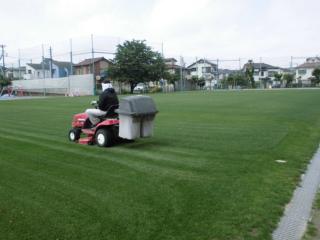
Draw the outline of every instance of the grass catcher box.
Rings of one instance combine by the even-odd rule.
[[[133,139],[141,137],[149,137],[153,135],[153,128],[155,115],[158,113],[155,103],[151,97],[138,95],[139,96],[131,96],[123,98],[120,100],[118,112],[120,124],[119,125],[119,137],[127,139]]]

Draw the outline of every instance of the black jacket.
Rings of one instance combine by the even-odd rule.
[[[117,95],[114,89],[113,88],[109,88],[105,90],[101,93],[101,94],[99,98],[98,104],[98,108],[103,111],[107,111],[108,110],[110,106],[114,105],[118,105],[119,103]]]

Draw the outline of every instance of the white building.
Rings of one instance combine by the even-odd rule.
[[[280,84],[275,82],[275,78],[274,76],[276,73],[281,74],[291,72],[287,69],[281,68],[277,66],[273,66],[265,63],[255,63],[251,61],[249,61],[249,62],[245,64],[242,70],[244,74],[245,73],[247,68],[251,66],[252,68],[253,66],[253,74],[254,80],[256,83],[260,83],[261,85],[265,84],[265,87],[269,88],[273,85],[278,84]]]
[[[24,79],[42,79],[43,77],[48,78],[59,78],[66,77],[70,75],[72,75],[71,70],[71,66],[70,62],[66,62],[58,61],[52,59],[45,58],[43,62],[44,63],[35,64],[29,63],[26,65],[25,76],[24,74]]]
[[[311,57],[306,59],[306,62],[296,67],[296,82],[299,83],[299,82],[303,84],[311,84],[311,80],[313,71],[317,68],[319,68],[320,70],[320,57]]]
[[[217,64],[215,64],[209,61],[204,59],[200,59],[187,67],[187,68],[189,75],[188,77],[191,78],[196,75],[199,79],[202,78],[205,80],[205,87],[209,88],[213,88],[214,86],[218,84],[217,68]]]
[[[16,80],[17,79],[22,79],[22,77],[26,72],[26,67],[22,67],[18,68],[10,67],[12,68],[7,68],[6,72],[5,74],[7,78]]]
[[[24,79],[29,80],[35,79],[50,78],[51,76],[50,71],[49,64],[37,64],[27,63],[26,66],[26,72],[23,77]]]
[[[230,76],[231,75],[238,74],[241,72],[237,70],[223,69],[219,69],[218,74],[219,72],[219,79],[220,81]]]

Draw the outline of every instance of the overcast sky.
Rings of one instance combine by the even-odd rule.
[[[257,58],[261,57],[268,58],[299,56],[312,56],[320,54],[319,46],[320,40],[320,23],[319,19],[320,5],[320,0],[173,0],[45,0],[1,0],[0,17],[1,28],[0,39],[0,44],[5,44],[10,55],[16,55],[18,47],[22,49],[44,43],[51,44],[62,41],[66,43],[69,38],[90,37],[90,34],[125,39],[143,39],[156,44],[164,43],[164,52],[166,57],[182,55],[188,56],[214,58]],[[105,48],[101,42],[98,48]]]

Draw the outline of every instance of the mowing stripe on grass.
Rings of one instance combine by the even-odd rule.
[[[19,239],[59,239],[80,240],[84,239],[137,240],[157,240],[244,239],[248,240],[259,239],[269,240],[283,212],[284,205],[289,202],[302,173],[320,141],[320,91],[292,91],[202,92],[152,95],[160,112],[155,121],[154,138],[140,139],[129,144],[122,144],[106,149],[69,143],[67,136],[73,114],[83,111],[93,97],[65,98],[0,102],[0,239],[12,240]],[[277,159],[286,160],[285,164],[276,163]]]
[[[277,228],[273,234],[273,240],[297,240],[301,239],[306,229],[308,221],[310,217],[312,206],[313,201],[315,197],[318,187],[320,183],[320,147],[309,164],[306,174],[304,175],[300,185],[299,185],[295,191],[292,199],[286,207],[284,214]]]
[[[196,181],[211,180],[215,177],[203,175],[191,169],[179,169],[173,166],[161,166],[160,164],[156,165],[155,161],[150,162],[151,155],[148,155],[149,159],[144,160],[140,158],[140,162],[132,161],[132,156],[135,156],[135,154],[131,154],[130,159],[124,159],[126,158],[121,159],[117,158],[110,152],[104,159],[112,162],[126,167],[142,173],[150,173],[154,174],[167,176],[178,177],[181,179]],[[82,151],[79,151],[79,148],[76,149],[68,148],[64,146],[59,146],[45,143],[35,140],[31,140],[27,138],[24,138],[20,136],[2,136],[2,138],[7,139],[18,141],[35,145],[45,147],[51,150],[61,151],[81,156],[85,156],[89,159],[92,158],[96,158],[101,159],[101,155]],[[82,146],[84,151],[85,146]],[[141,161],[144,163],[141,166]],[[159,163],[158,160],[156,163]]]

